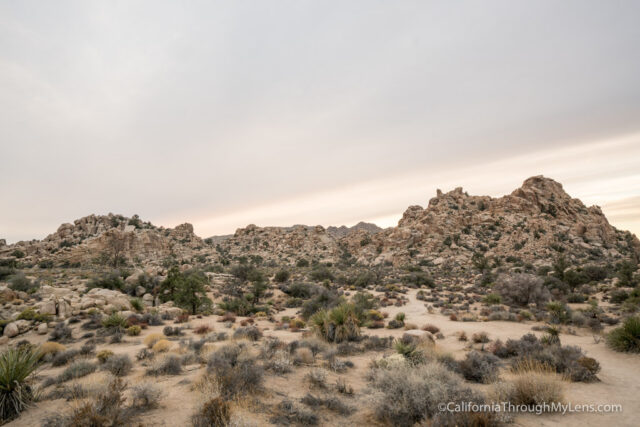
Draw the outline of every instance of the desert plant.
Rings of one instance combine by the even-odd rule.
[[[130,300],[131,305],[137,312],[141,312],[144,311],[144,305],[141,299],[139,298],[133,298],[131,299]]]
[[[207,363],[207,373],[213,377],[218,385],[219,391],[222,397],[227,398],[231,398],[243,393],[250,393],[257,390],[261,387],[263,379],[263,369],[257,364],[255,359],[248,354],[241,346],[232,344],[220,348],[211,355]]]
[[[99,351],[96,356],[100,363],[103,364],[111,357],[114,355],[113,351],[106,349],[102,349],[104,350]]]
[[[133,364],[129,356],[125,354],[118,355],[114,355],[108,358],[102,366],[102,369],[108,371],[112,374],[117,377],[122,377],[128,375],[133,368]]]
[[[19,347],[5,350],[0,355],[0,422],[5,422],[19,415],[34,398],[33,391],[28,383],[31,375],[37,368],[41,354],[29,347]]]
[[[127,327],[127,322],[124,317],[117,313],[113,313],[103,320],[102,325],[106,328],[114,328],[123,329]]]
[[[543,285],[543,280],[537,276],[531,274],[519,273],[508,275],[500,275],[497,280],[494,288],[499,295],[509,304],[520,306],[526,306],[530,304],[540,305],[546,302],[550,299],[550,293]]]
[[[159,401],[162,395],[162,391],[155,385],[146,381],[135,386],[131,390],[131,398],[132,402],[131,404],[133,408],[144,410],[154,409],[159,406]]]
[[[153,352],[156,353],[161,353],[166,352],[172,347],[172,343],[169,341],[165,339],[161,339],[156,342],[155,343],[152,348]]]
[[[495,356],[491,354],[476,352],[478,351],[472,351],[466,355],[465,359],[457,363],[460,372],[467,380],[480,383],[489,383],[495,381],[498,377],[498,371],[499,359]]]
[[[195,427],[228,427],[231,419],[231,408],[229,403],[220,397],[216,397],[205,402],[199,410],[191,417],[192,425]]]
[[[609,347],[616,351],[623,352],[629,352],[636,353],[640,352],[640,316],[626,318],[623,325],[612,330],[607,336],[607,343]]]
[[[561,403],[564,399],[564,381],[562,376],[558,375],[552,367],[541,362],[529,359],[525,359],[516,365],[512,370],[515,377],[512,381],[513,387],[508,399],[512,404],[533,406],[543,404]]]
[[[84,360],[80,360],[73,363],[62,372],[57,378],[57,382],[60,383],[68,381],[72,379],[76,379],[93,373],[96,369],[96,365]]]
[[[136,336],[140,335],[141,331],[142,330],[140,326],[136,325],[132,325],[134,326],[131,326],[126,329],[127,335],[132,336]]]
[[[145,345],[149,348],[152,348],[156,342],[162,340],[166,338],[164,334],[158,333],[153,333],[146,336],[143,341]]]
[[[179,356],[174,354],[170,354],[160,359],[155,361],[153,365],[146,370],[146,374],[149,375],[159,376],[160,375],[179,375],[182,371],[182,365],[181,360]]]
[[[343,341],[352,340],[360,335],[358,320],[355,312],[354,305],[345,303],[339,306],[334,308],[329,311],[324,310],[320,311],[313,316],[310,321],[317,335],[322,336],[326,341],[339,343]]]

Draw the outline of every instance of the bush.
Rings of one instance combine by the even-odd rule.
[[[140,326],[136,325],[135,325],[128,327],[126,331],[128,336],[136,336],[140,335],[141,331],[142,330]]]
[[[258,327],[254,326],[249,326],[247,327],[241,327],[237,329],[234,333],[233,337],[236,339],[243,338],[253,341],[258,341],[262,337],[262,333]]]
[[[152,333],[145,337],[143,342],[148,348],[152,348],[156,342],[157,342],[166,338],[164,334],[158,333]]]
[[[287,281],[290,277],[290,272],[287,270],[282,269],[277,272],[274,277],[274,281],[278,283],[282,283]]]
[[[386,369],[374,369],[371,374],[371,386],[378,391],[374,397],[374,409],[376,418],[381,421],[390,423],[396,426],[412,426],[417,423],[433,418],[434,424],[447,425],[451,424],[437,418],[447,415],[438,410],[438,405],[450,402],[479,402],[483,400],[462,384],[461,379],[442,365],[434,362],[414,366],[405,364],[390,367]],[[473,425],[460,422],[456,422],[452,425]]]
[[[91,279],[87,284],[87,289],[100,288],[123,291],[125,283],[119,270],[115,270],[98,278]]]
[[[61,342],[69,342],[73,340],[72,334],[72,330],[67,326],[63,322],[56,324],[54,330],[50,333],[49,338],[50,341]]]
[[[20,272],[11,277],[8,287],[13,290],[17,292],[25,292],[30,293],[36,291],[40,287],[39,283],[33,282],[24,275],[24,274]]]
[[[480,353],[476,351],[472,351],[466,355],[465,359],[457,363],[461,374],[469,381],[480,383],[489,383],[497,380],[498,376],[499,359],[495,355],[484,353]]]
[[[334,397],[318,397],[308,393],[301,399],[302,403],[315,409],[315,408],[324,407],[331,411],[335,412],[343,416],[347,416],[353,412],[352,408],[346,405],[340,400]]]
[[[279,425],[290,425],[309,426],[318,424],[319,420],[318,416],[312,412],[300,408],[295,405],[289,400],[284,400],[277,405],[276,412],[269,420],[272,424]]]
[[[154,365],[147,369],[146,374],[155,376],[162,375],[179,375],[182,371],[182,365],[180,357],[174,354],[169,354],[154,363]]]
[[[49,341],[42,344],[39,349],[39,352],[44,359],[50,355],[54,355],[58,353],[66,350],[66,347],[62,344],[55,342]]]
[[[640,317],[628,317],[624,322],[623,325],[612,330],[607,336],[607,343],[610,348],[616,351],[623,352],[640,353]]]
[[[105,319],[103,320],[102,325],[106,328],[121,328],[123,329],[127,327],[127,321],[124,317],[117,313],[113,313]]]
[[[36,369],[38,365],[38,361],[41,355],[30,347],[9,348],[0,354],[0,421],[4,423],[9,420],[20,415],[20,414],[34,398],[33,392],[28,383],[29,378]]]
[[[204,403],[197,413],[192,416],[191,420],[194,427],[226,427],[230,424],[231,416],[231,408],[229,403],[220,397],[215,397]]]
[[[165,339],[161,339],[156,342],[155,343],[152,348],[152,349],[154,353],[159,353],[166,352],[171,348],[172,344],[171,342]]]
[[[244,393],[251,393],[256,391],[261,387],[263,379],[263,369],[256,364],[256,360],[247,354],[247,353],[241,346],[235,345],[227,345],[214,352],[210,357],[207,364],[207,373],[213,377],[218,385],[219,391],[223,398],[228,399]]]
[[[128,375],[131,371],[133,367],[133,364],[129,356],[125,354],[119,355],[114,355],[108,358],[102,366],[102,369],[108,371],[115,376],[120,377]]]
[[[526,306],[530,304],[542,305],[550,299],[550,293],[543,285],[543,280],[537,276],[531,274],[519,273],[508,275],[500,275],[497,280],[494,288],[499,295],[504,299],[506,303],[519,306]]]
[[[313,316],[310,321],[316,334],[328,341],[339,343],[343,341],[348,341],[356,339],[360,334],[359,323],[355,311],[355,307],[351,304],[345,303],[328,311],[324,310],[320,311]]]
[[[515,377],[512,382],[512,386],[508,393],[508,401],[516,405],[526,405],[532,407],[545,404],[560,403],[564,401],[564,389],[563,378],[559,375],[550,367],[543,363],[528,360],[521,362],[512,369]]]
[[[72,364],[61,373],[57,378],[58,383],[64,382],[86,376],[96,371],[96,365],[84,360],[80,360]]]
[[[327,310],[337,306],[345,301],[334,291],[323,288],[319,288],[316,294],[302,305],[301,316],[304,320],[308,320],[312,315],[321,310]]]
[[[65,365],[79,355],[80,351],[76,349],[71,349],[66,351],[58,352],[52,359],[52,366],[56,367]]]
[[[133,298],[131,299],[130,300],[131,305],[137,312],[141,312],[144,311],[144,305],[141,299],[139,298]]]
[[[143,410],[155,409],[159,406],[159,402],[162,392],[158,387],[151,383],[146,382],[137,385],[132,388],[131,393],[132,407]]]
[[[502,300],[502,298],[499,294],[495,293],[491,293],[484,296],[483,301],[485,304],[492,305],[501,304]]]
[[[106,349],[104,349],[99,352],[98,352],[96,356],[100,363],[104,364],[108,359],[114,355],[113,351]]]

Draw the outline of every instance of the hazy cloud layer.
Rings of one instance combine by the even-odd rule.
[[[489,2],[294,1],[266,2],[130,2],[0,2],[0,201],[0,236],[10,241],[44,237],[60,224],[91,213],[135,214],[163,225],[192,221],[200,235],[229,233],[251,221],[260,225],[302,223],[340,224],[375,218],[388,225],[409,204],[425,204],[435,189],[462,185],[472,193],[499,195],[514,189],[529,175],[543,173],[562,181],[570,194],[603,207],[613,224],[639,233],[640,193],[638,184],[640,112],[639,2],[565,1]]]

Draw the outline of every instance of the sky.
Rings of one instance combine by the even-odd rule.
[[[426,205],[438,187],[445,192],[461,185],[471,194],[504,195],[514,190],[529,176],[543,174],[562,182],[569,195],[600,206],[614,226],[640,234],[640,3],[636,1],[392,1],[110,1],[36,1],[0,2],[0,237],[10,242],[45,237],[63,223],[91,214],[137,214],[157,225],[172,226],[189,221],[201,237],[227,233],[251,223],[262,226],[299,224],[352,225],[362,220],[392,227],[409,205]]]

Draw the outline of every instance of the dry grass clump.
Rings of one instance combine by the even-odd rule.
[[[327,388],[326,384],[327,376],[327,371],[321,368],[316,368],[308,372],[305,376],[305,378],[309,383],[313,387],[323,389]]]
[[[153,352],[157,353],[161,353],[166,352],[172,347],[172,343],[169,341],[165,339],[161,339],[161,340],[156,341],[154,345],[152,347]]]
[[[66,347],[62,344],[57,342],[49,341],[42,344],[39,348],[39,352],[43,358],[48,359],[50,356],[66,350]]]
[[[566,380],[564,377],[556,373],[553,367],[538,361],[531,359],[522,359],[511,369],[514,376],[507,389],[506,394],[507,400],[516,405],[524,405],[531,406],[564,402],[564,384]]]
[[[157,342],[161,340],[166,339],[165,335],[160,333],[152,333],[145,337],[143,342],[148,348],[152,348],[156,343]]]
[[[159,401],[162,395],[162,392],[159,387],[151,383],[143,382],[133,387],[131,391],[131,406],[140,410],[156,409],[159,405]]]
[[[297,366],[304,365],[311,365],[315,362],[315,358],[312,351],[308,348],[299,348],[295,350],[293,357],[293,364]]]

